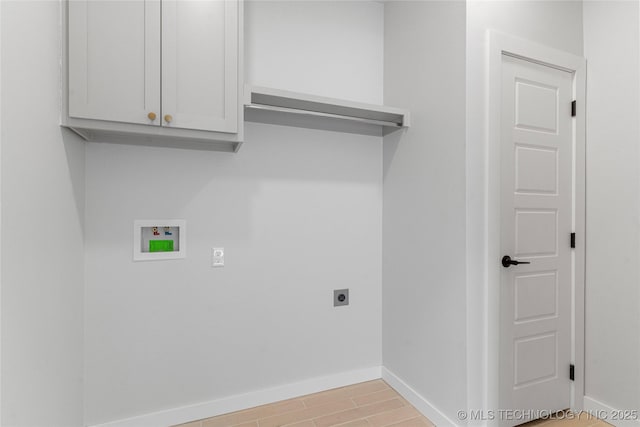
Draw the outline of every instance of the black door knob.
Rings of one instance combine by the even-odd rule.
[[[502,266],[506,268],[510,267],[512,265],[526,264],[530,264],[530,262],[526,262],[514,260],[512,260],[510,256],[506,255],[502,258]]]

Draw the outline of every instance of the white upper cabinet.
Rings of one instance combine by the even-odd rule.
[[[152,124],[148,117],[149,113],[160,114],[160,83],[161,79],[160,58],[160,10],[160,1],[82,1],[72,0],[69,4],[69,113],[71,117],[143,124]]]
[[[66,18],[67,38],[65,67],[67,71],[65,108],[62,119],[64,124],[89,140],[102,141],[156,143],[169,142],[173,145],[184,145],[188,142],[205,143],[221,143],[224,150],[237,150],[241,141],[243,113],[241,100],[242,64],[242,3],[238,0],[68,0]]]
[[[237,32],[238,10],[238,2],[222,1],[200,1],[162,0],[162,103],[163,125],[181,128],[228,132],[237,132],[238,88],[238,75],[237,66],[238,36]]]

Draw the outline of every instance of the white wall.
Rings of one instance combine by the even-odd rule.
[[[487,282],[487,204],[486,121],[487,55],[486,32],[490,29],[582,56],[583,45],[582,32],[582,1],[495,1],[473,0],[467,3],[466,102],[466,142],[467,246],[467,318],[468,330],[467,366],[469,373],[468,390],[469,396],[468,405],[472,410],[488,406],[494,407],[497,403],[488,400],[489,396],[497,394],[497,378],[487,376],[489,366],[488,347],[496,344],[488,341],[487,318],[487,294],[489,286]]]
[[[14,427],[41,426],[77,427],[82,425],[82,345],[83,287],[84,146],[77,137],[59,127],[59,62],[60,42],[58,1],[1,1],[2,107],[2,185],[1,194],[2,216],[2,316],[1,425]]]
[[[640,140],[640,26],[639,3],[635,1],[590,1],[584,3],[584,41],[588,67],[587,90],[587,232],[586,309],[586,396],[618,409],[635,409],[640,407],[640,289],[640,272],[638,264],[640,257],[640,175],[639,171],[640,151],[638,144]]]
[[[237,154],[103,144],[87,145],[86,270],[86,421],[88,425],[221,398],[311,378],[381,365],[381,308],[382,138],[250,123],[246,124],[246,142]],[[246,3],[247,64],[250,83],[271,84],[277,75],[280,88],[338,96],[335,87],[359,87],[345,93],[364,102],[381,98],[382,17],[383,5],[375,2],[303,3]],[[134,219],[179,218],[187,220],[187,259],[175,261],[133,263],[131,243]],[[301,28],[314,28],[320,19],[331,20],[334,30],[315,40],[314,48],[327,54],[321,60],[325,67],[339,67],[346,56],[357,70],[371,69],[372,74],[318,73],[292,65],[307,50],[293,39],[292,21]],[[351,306],[337,309],[332,306],[333,289],[351,289]],[[209,251],[215,246],[226,247],[226,267],[212,270]],[[349,31],[359,45],[337,42]],[[273,53],[264,56],[254,44]]]
[[[246,79],[251,84],[382,105],[383,43],[383,5],[372,1],[308,1],[286,0],[281,1],[259,0],[248,3],[245,14],[247,70]]]
[[[465,2],[430,1],[426,2],[399,1],[385,3],[385,104],[401,106],[411,110],[412,127],[405,134],[397,133],[385,136],[384,153],[383,281],[383,365],[409,385],[433,406],[455,420],[457,410],[466,408],[466,383],[465,238]]]

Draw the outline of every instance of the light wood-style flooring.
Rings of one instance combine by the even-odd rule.
[[[434,425],[423,416],[394,390],[381,380],[377,380],[335,389],[228,414],[180,425],[180,427],[325,427],[333,426],[350,427],[383,427],[387,426],[400,427],[430,427]]]
[[[183,424],[177,427],[355,427],[434,427],[433,423],[423,416],[383,380],[374,380],[262,406]],[[568,413],[564,415],[558,414],[551,419],[539,420],[524,424],[520,427],[607,427],[611,425],[585,413],[577,414]]]

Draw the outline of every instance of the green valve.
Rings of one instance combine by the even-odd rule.
[[[149,252],[174,252],[174,240],[149,240]]]

